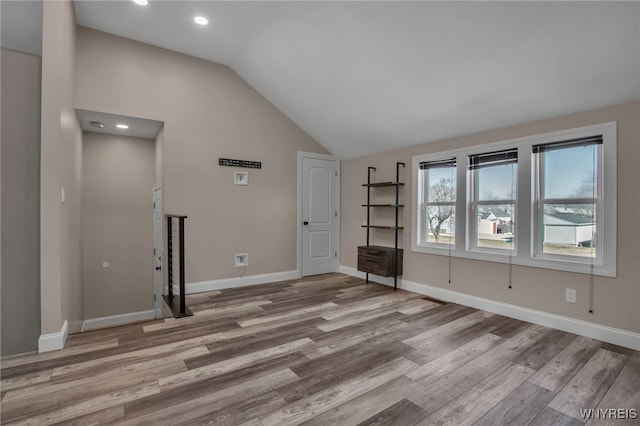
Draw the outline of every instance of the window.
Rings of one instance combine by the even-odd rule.
[[[568,130],[413,157],[413,206],[411,239],[413,251],[425,253],[607,276],[616,276],[616,123],[612,122]]]
[[[598,245],[597,237],[602,207],[602,188],[600,166],[602,155],[602,136],[598,136],[536,145],[531,149],[536,156],[537,227],[536,256],[567,256],[576,258],[601,259],[601,251]]]
[[[420,244],[446,244],[451,245],[455,243],[455,219],[456,197],[456,158],[439,160],[420,163],[420,181],[421,185],[420,218]]]
[[[469,220],[471,234],[470,247],[483,250],[514,250],[516,208],[517,148],[498,152],[469,155],[469,169],[472,186]]]

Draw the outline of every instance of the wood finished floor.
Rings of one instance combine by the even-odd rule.
[[[3,358],[1,365],[1,424],[255,425],[260,426],[296,424],[317,425],[584,425],[579,408],[636,408],[640,414],[640,352],[454,304],[438,303],[413,293],[397,291],[338,273],[293,281],[188,295],[188,305],[195,313],[194,317],[147,322],[72,335],[63,351]],[[613,425],[639,424],[638,419],[611,421]],[[608,424],[602,421],[589,421],[590,425]]]

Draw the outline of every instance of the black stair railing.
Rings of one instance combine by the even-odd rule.
[[[191,311],[186,307],[185,294],[185,226],[184,222],[187,216],[177,215],[164,215],[167,219],[168,265],[168,287],[167,294],[163,297],[174,317],[179,318],[193,315]],[[174,291],[176,280],[179,286],[177,298]],[[177,223],[177,230],[175,226]]]

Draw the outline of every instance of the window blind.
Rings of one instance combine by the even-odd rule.
[[[562,149],[589,146],[594,145],[598,145],[603,143],[602,135],[593,136],[573,139],[572,139],[535,145],[532,146],[533,153],[539,153]]]
[[[418,167],[422,170],[427,169],[439,168],[443,168],[456,167],[456,161],[455,157],[450,159],[438,160],[434,161],[420,162]]]
[[[473,170],[485,167],[495,166],[499,165],[516,164],[518,155],[517,148],[512,149],[473,155],[469,156],[469,169]]]

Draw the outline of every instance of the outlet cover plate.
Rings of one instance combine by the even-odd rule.
[[[241,254],[235,254],[235,267],[244,267],[248,266],[248,255],[247,253],[243,253]]]
[[[577,296],[576,295],[576,290],[574,289],[566,288],[566,296],[565,298],[566,302],[572,303],[576,303]]]

